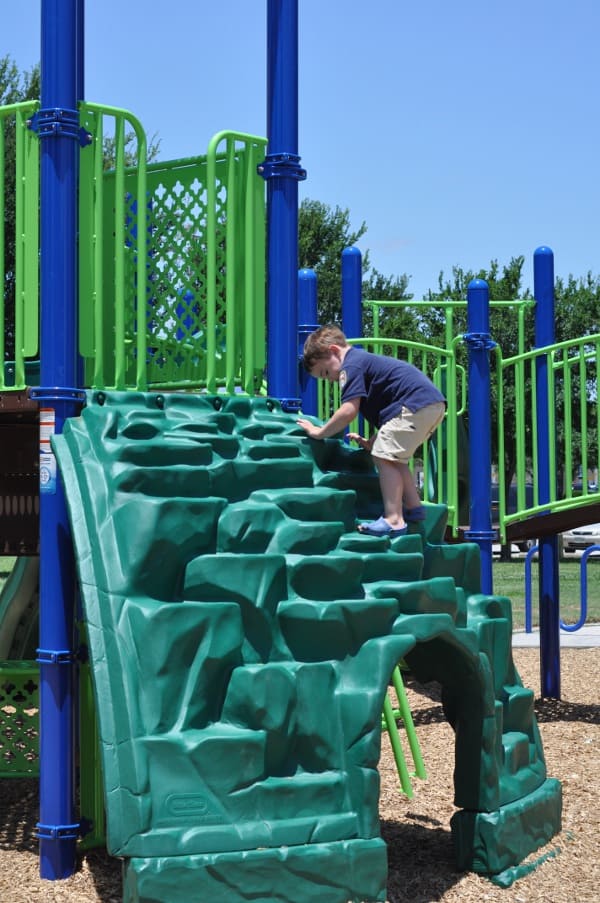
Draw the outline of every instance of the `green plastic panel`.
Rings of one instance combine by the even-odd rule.
[[[109,852],[126,858],[125,901],[180,903],[204,900],[385,900],[386,868],[378,817],[381,714],[390,674],[403,657],[420,679],[441,681],[445,711],[457,734],[455,799],[458,807],[483,816],[472,830],[454,829],[460,862],[490,872],[511,856],[493,848],[483,817],[500,812],[507,825],[522,812],[515,862],[559,828],[560,787],[548,779],[530,694],[523,688],[511,658],[509,600],[481,595],[476,577],[478,548],[472,544],[441,546],[447,509],[430,505],[425,524],[411,525],[411,534],[392,540],[358,534],[355,522],[378,504],[378,481],[361,450],[353,452],[336,440],[314,443],[273,400],[240,396],[163,395],[136,393],[95,393],[82,413],[53,441],[66,488],[87,625],[102,752]],[[353,472],[362,480],[361,497],[350,489]]]

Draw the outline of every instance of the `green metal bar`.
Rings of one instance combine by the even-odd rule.
[[[103,184],[103,117],[112,117],[115,123],[114,228],[114,255],[115,277],[114,293],[115,341],[114,353],[115,365],[114,386],[118,389],[127,388],[127,353],[133,347],[131,337],[127,335],[125,278],[126,274],[126,258],[129,254],[136,262],[135,337],[136,359],[135,387],[143,391],[147,386],[146,360],[147,348],[146,324],[147,296],[148,213],[146,196],[147,142],[145,133],[138,119],[127,111],[119,108],[91,103],[81,103],[80,108],[83,116],[94,116],[97,133],[94,137],[94,160],[93,171],[95,203],[98,207],[94,216],[94,341],[95,345],[94,380],[100,388],[105,376],[104,365],[107,350],[104,344],[104,313],[106,300],[102,273],[103,265],[102,221],[104,197]],[[126,216],[125,159],[125,125],[133,130],[137,143],[137,215],[136,246],[128,248],[125,227]]]
[[[2,211],[0,230],[0,284],[5,285],[5,257],[6,241],[4,208],[6,188],[5,175],[6,158],[5,153],[5,123],[14,116],[15,124],[15,232],[14,236],[15,250],[15,364],[14,390],[25,388],[25,357],[38,355],[39,345],[39,142],[36,134],[28,129],[28,122],[39,107],[39,101],[27,101],[0,107],[0,204]],[[4,371],[6,315],[4,291],[0,303],[0,348],[2,365],[0,369],[0,389],[5,387]]]
[[[402,719],[407,736],[415,769],[415,775],[421,779],[426,779],[427,775],[413,720],[400,670],[397,665],[392,673],[392,680],[399,704],[399,712]]]
[[[23,234],[19,249],[22,258],[23,316],[23,355],[30,359],[39,355],[39,299],[40,203],[40,144],[36,134],[26,127],[31,111],[22,106],[17,115],[17,141],[18,155],[23,161],[22,174],[24,179],[17,188],[23,204]]]
[[[258,162],[255,145],[249,144],[246,149],[245,159],[246,165],[244,174],[245,179],[244,240],[246,267],[244,273],[243,340],[242,371],[242,386],[247,394],[253,394],[255,390],[254,377],[256,367],[255,358],[256,337],[255,319],[252,315],[252,300],[257,299],[255,240],[255,231],[254,226],[256,206],[256,192],[252,190],[253,180]],[[264,179],[259,180],[264,184]]]
[[[206,357],[207,367],[206,380],[208,393],[216,392],[216,285],[217,263],[216,222],[216,199],[217,195],[216,174],[216,160],[217,150],[223,136],[219,133],[213,137],[208,147],[207,160],[207,234],[206,238],[207,268],[206,336]]]
[[[600,443],[596,441],[596,463],[595,467],[596,471],[596,479],[600,481]],[[598,380],[598,376],[600,373],[600,346],[596,346],[595,363],[595,371],[596,385]],[[596,391],[596,424],[597,432],[600,428],[600,393]]]
[[[387,693],[384,698],[383,713],[386,729],[388,733],[396,766],[402,789],[409,799],[414,795],[412,786],[401,743],[391,702]]]
[[[95,329],[94,334],[95,353],[94,358],[94,386],[100,388],[106,386],[105,371],[105,335],[104,320],[106,305],[103,259],[104,255],[104,237],[103,233],[104,211],[104,202],[105,198],[103,172],[103,152],[104,140],[103,117],[97,116],[97,132],[94,147],[94,155],[93,174],[95,193],[94,216],[94,238],[93,257],[94,263],[93,286],[94,320]]]
[[[530,369],[530,380],[532,403],[531,401],[532,421],[531,433],[532,439],[532,464],[534,472],[537,474],[539,457],[538,444],[537,411],[538,399],[535,358],[531,357],[529,361]],[[536,506],[539,501],[539,496],[538,483],[537,478],[533,480],[533,501]]]
[[[207,153],[207,282],[206,341],[207,370],[206,385],[209,392],[216,391],[217,381],[215,364],[216,358],[218,244],[216,240],[217,230],[216,210],[217,206],[217,166],[225,159],[227,171],[225,181],[227,193],[226,278],[226,389],[233,393],[238,377],[248,392],[254,391],[254,361],[263,357],[257,326],[257,312],[253,302],[253,295],[260,290],[261,301],[258,309],[261,324],[264,319],[264,259],[264,235],[246,236],[245,247],[247,256],[246,265],[251,267],[245,273],[244,284],[250,288],[250,297],[246,298],[245,307],[240,307],[236,294],[240,290],[236,276],[236,265],[238,242],[238,218],[243,212],[238,196],[240,184],[245,183],[236,176],[237,162],[236,142],[242,144],[248,160],[246,192],[254,197],[246,199],[247,211],[244,221],[244,230],[253,232],[258,219],[264,224],[264,212],[257,212],[262,197],[264,203],[264,185],[257,185],[256,169],[250,170],[257,160],[257,156],[267,143],[265,138],[241,132],[223,131],[212,137]],[[235,351],[236,325],[239,321],[239,310],[243,311],[244,329],[244,342],[237,344],[246,351],[256,349],[250,356],[250,362],[245,361],[241,373],[237,363]],[[219,148],[226,141],[225,158]],[[230,315],[234,325],[229,325]],[[254,181],[254,193],[251,186]]]
[[[589,467],[587,443],[587,431],[588,427],[587,406],[587,397],[586,366],[584,354],[584,348],[580,346],[579,353],[580,410],[581,461],[582,477],[582,494],[588,494],[588,473]],[[569,481],[572,481],[572,471],[569,474]],[[569,396],[569,403],[570,405],[571,396]]]
[[[568,355],[565,349],[562,350],[562,364],[564,395],[564,413],[563,411],[565,437],[572,436],[572,406],[571,402],[572,394],[572,385],[571,370],[568,359]],[[565,479],[567,496],[572,497],[573,454],[573,449],[571,441],[565,441]]]
[[[500,539],[502,543],[506,542],[505,522],[506,512],[506,483],[503,463],[505,459],[504,420],[504,386],[502,369],[503,365],[500,346],[496,345],[493,350],[495,354],[497,395],[498,400],[497,407],[498,437],[498,515]]]
[[[137,142],[138,170],[137,181],[137,265],[137,335],[136,388],[144,392],[148,386],[146,361],[147,353],[147,338],[148,332],[146,324],[147,306],[147,264],[149,249],[149,210],[146,202],[147,192],[147,145],[145,133],[141,125],[135,118],[128,114],[128,121],[135,131]]]
[[[515,364],[514,372],[515,392],[516,447],[517,453],[517,506],[519,510],[525,509],[526,505],[525,498],[526,470],[526,443],[525,439],[526,419],[526,404],[527,400],[526,393],[525,368],[524,362],[520,359]]]
[[[126,389],[125,322],[125,184],[124,171],[125,167],[124,156],[125,147],[124,126],[124,120],[122,116],[117,116],[115,124],[115,225],[114,229],[115,289],[115,385],[116,389]]]
[[[547,371],[549,410],[548,414],[549,432],[550,437],[556,437],[555,373],[552,364],[552,352],[548,351],[549,364]],[[551,440],[549,451],[549,467],[551,476],[550,481],[550,498],[553,502],[557,496],[556,463],[556,443]]]
[[[5,286],[5,169],[5,135],[4,131],[5,125],[4,120],[0,119],[0,230],[0,285]],[[5,356],[5,331],[6,327],[5,318],[5,293],[1,290],[0,298],[0,391],[5,388],[4,364]]]
[[[103,222],[104,196],[103,163],[103,117],[81,104],[80,109],[80,121],[83,127],[92,137],[91,144],[84,148],[80,155],[79,202],[79,351],[83,358],[92,362],[91,385],[95,388],[106,387],[104,364],[105,351],[104,344],[104,309]]]
[[[23,249],[25,226],[25,214],[24,169],[23,149],[17,112],[15,127],[15,271],[15,289],[14,308],[15,314],[14,337],[15,370],[14,385],[17,390],[25,387],[24,341],[25,296],[25,276],[24,272],[25,256]]]
[[[235,390],[236,360],[237,310],[237,276],[235,263],[237,258],[237,245],[239,230],[236,205],[237,196],[236,185],[237,169],[235,163],[236,152],[235,141],[228,137],[226,141],[226,175],[225,179],[226,187],[226,272],[225,276],[226,284],[226,322],[225,326],[226,346],[226,387],[228,394],[233,394]]]

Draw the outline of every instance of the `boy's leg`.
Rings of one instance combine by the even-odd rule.
[[[404,526],[404,520],[402,512],[403,506],[403,495],[405,491],[404,479],[407,471],[411,482],[412,478],[407,466],[397,462],[375,457],[374,462],[377,469],[384,510],[384,518],[395,530]]]
[[[414,479],[409,467],[407,463],[398,463],[402,472],[403,482],[403,507],[408,510],[420,508],[423,503],[417,489]]]

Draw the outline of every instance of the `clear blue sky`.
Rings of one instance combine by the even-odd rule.
[[[524,287],[532,286],[532,252],[542,244],[554,249],[557,276],[600,274],[600,158],[599,75],[600,0],[369,0],[300,0],[299,151],[309,179],[300,185],[300,195],[349,209],[353,228],[365,221],[369,229],[359,247],[370,250],[371,261],[384,275],[410,274],[409,289],[418,297],[435,286],[441,269],[449,276],[453,265],[476,270],[497,259],[501,265],[520,253],[526,256]],[[128,109],[139,118],[148,133],[160,136],[162,160],[205,152],[210,136],[224,128],[266,134],[266,0],[177,0],[160,4],[129,0],[86,3],[86,99]],[[31,67],[40,57],[40,0],[3,3],[0,55],[10,54],[22,70]]]

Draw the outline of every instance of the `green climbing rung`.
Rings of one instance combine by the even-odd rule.
[[[393,708],[389,693],[385,696],[382,718],[382,729],[388,732],[402,790],[410,799],[414,795],[411,780],[411,776],[426,780],[427,776],[406,693],[399,667],[397,665],[392,672],[392,684],[395,691],[398,704],[397,708]],[[397,725],[398,719],[403,722],[415,770],[409,771],[406,760]]]

